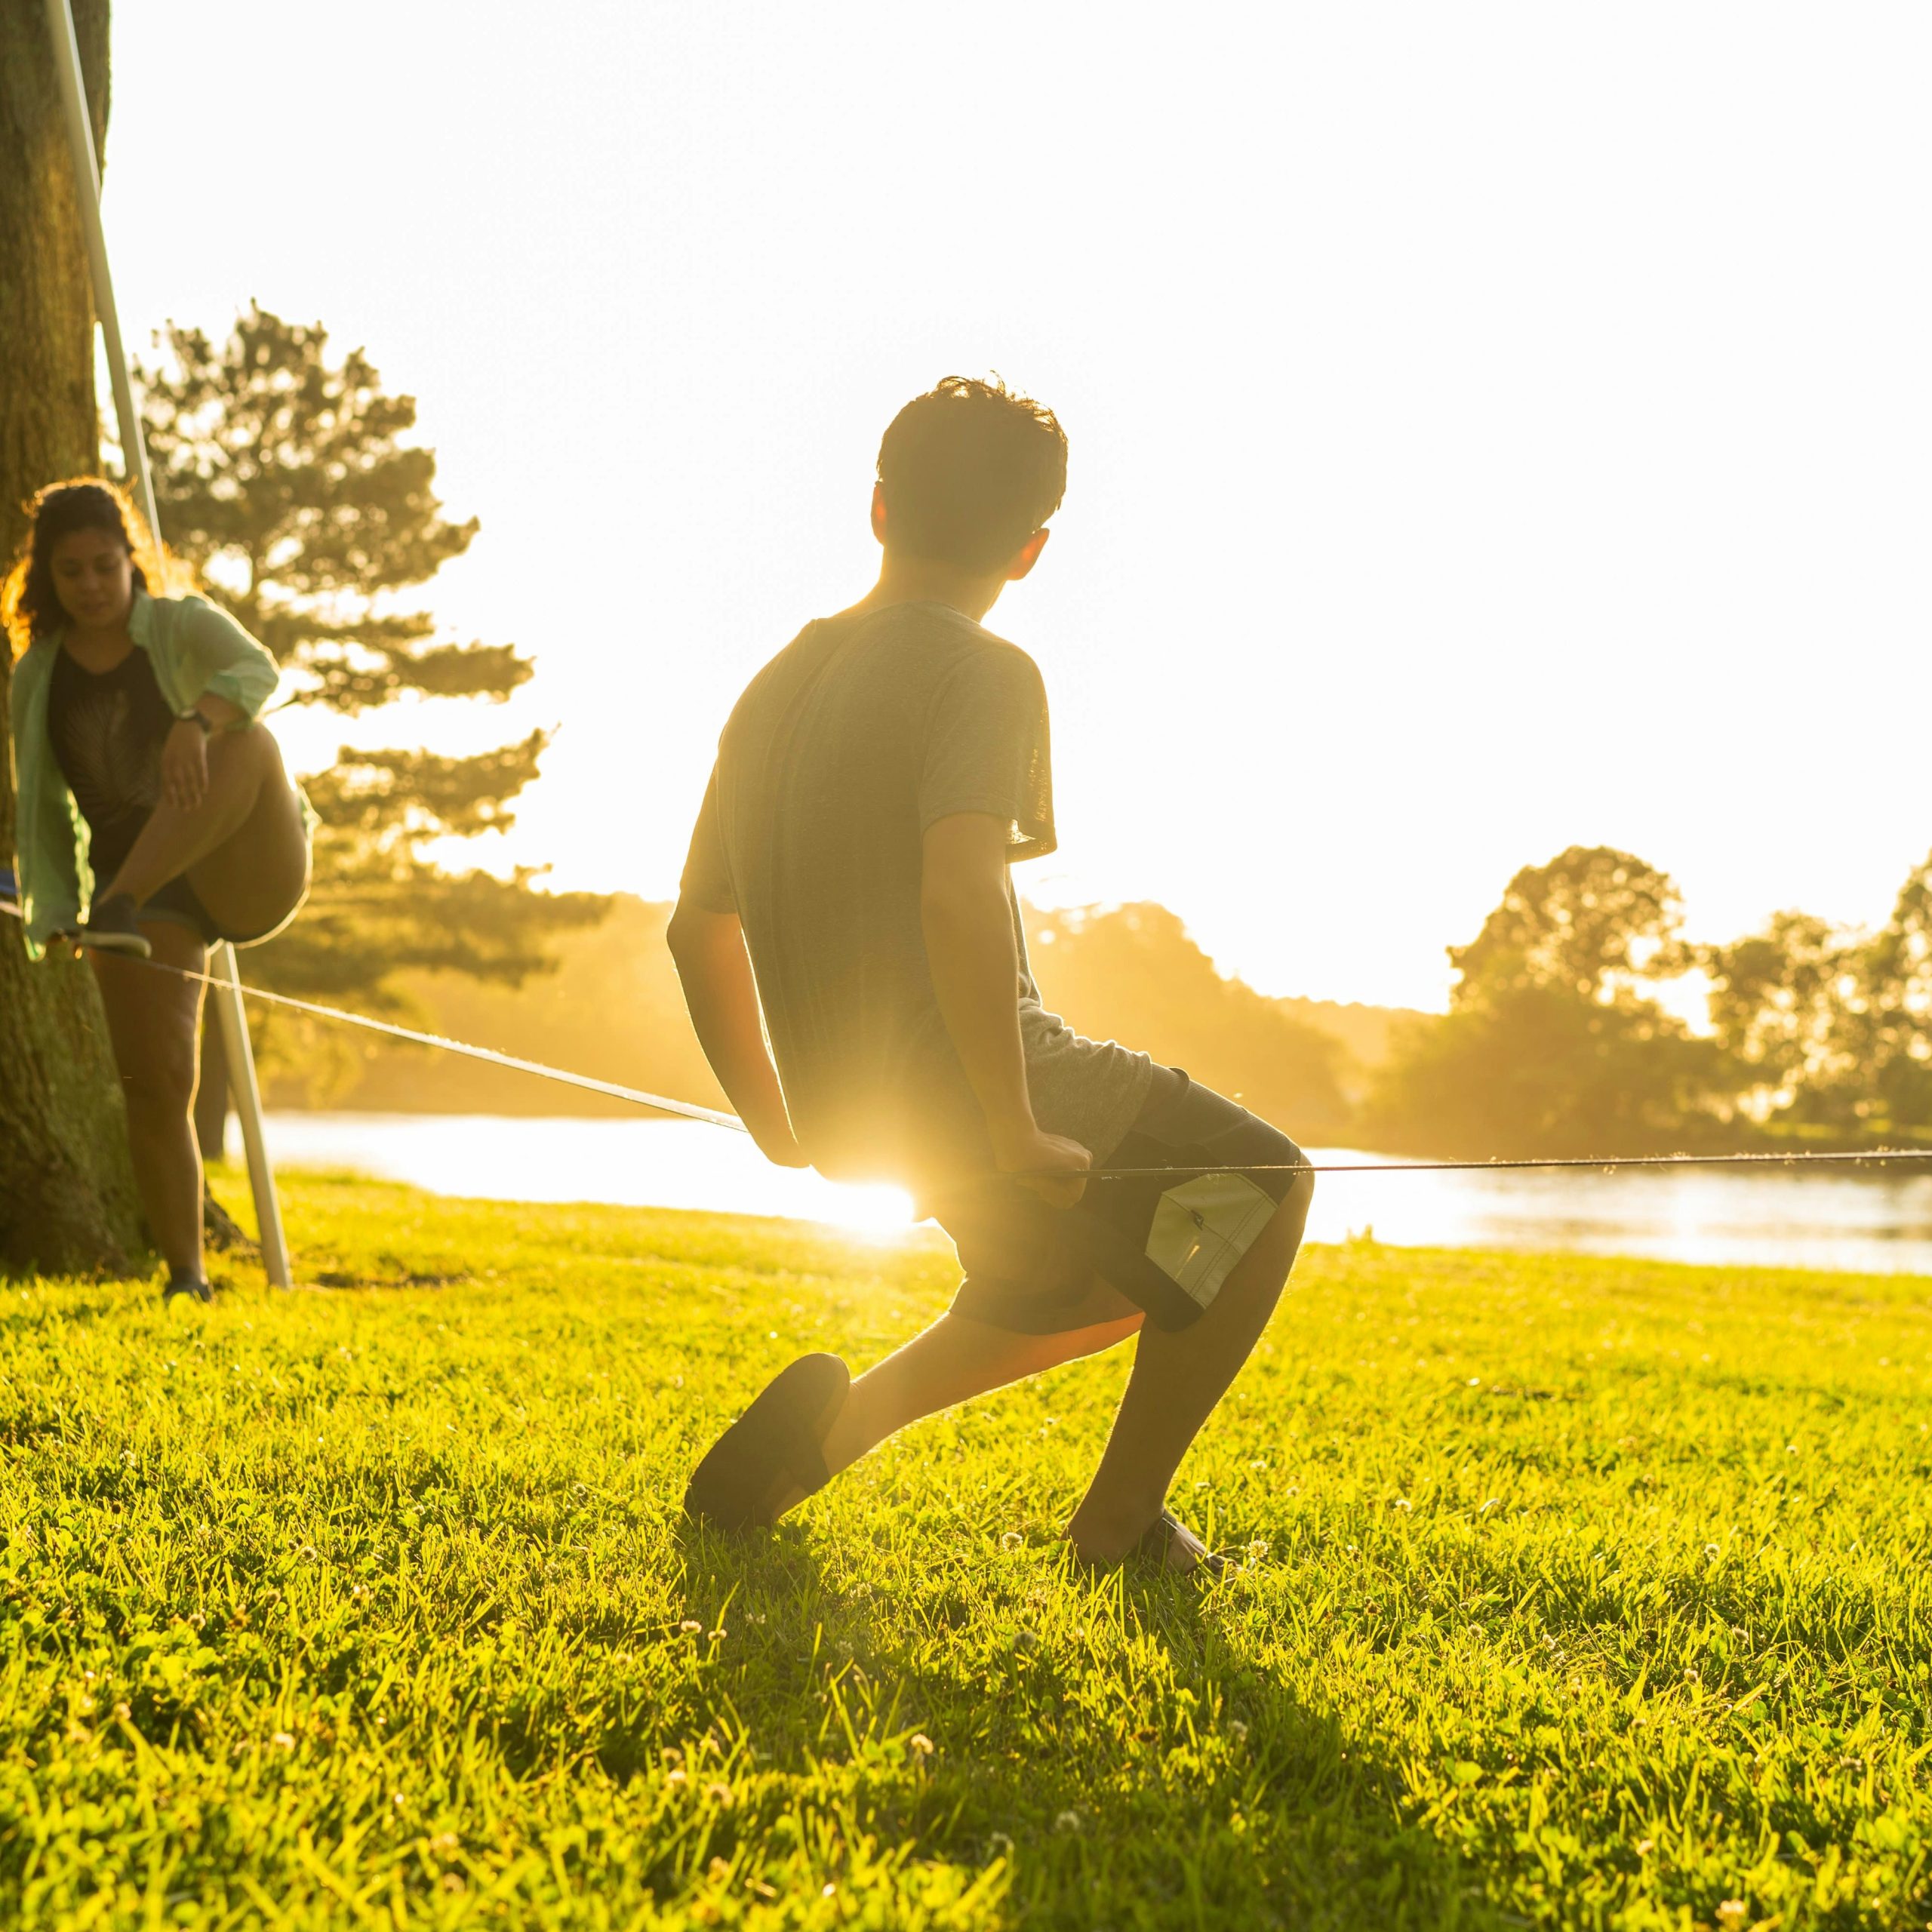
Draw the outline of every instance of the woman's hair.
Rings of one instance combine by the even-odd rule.
[[[0,592],[0,616],[17,658],[33,643],[60,630],[67,621],[54,586],[51,553],[59,540],[76,531],[94,529],[116,538],[131,553],[134,584],[140,589],[165,589],[168,571],[143,521],[121,488],[103,478],[72,478],[48,485],[36,494],[29,506],[31,521],[29,537]]]

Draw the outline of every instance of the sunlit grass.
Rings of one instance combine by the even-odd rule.
[[[1932,1398],[1924,1283],[1350,1246],[1312,1251],[1257,1362],[1183,1472],[1177,1502],[1248,1567],[1216,1589],[1072,1571],[1057,1531],[1099,1444],[1126,1358],[1088,1364],[908,1434],[767,1539],[681,1538],[675,1504],[695,1454],[773,1367],[808,1346],[868,1359],[922,1322],[952,1285],[943,1251],[666,1212],[465,1204],[338,1177],[291,1182],[286,1204],[305,1279],[336,1286],[275,1297],[241,1270],[214,1311],[163,1313],[149,1291],[68,1283],[0,1287],[5,1460],[0,1474],[0,1916],[23,1924],[1206,1927],[1923,1927],[1932,1915],[1927,1553]]]

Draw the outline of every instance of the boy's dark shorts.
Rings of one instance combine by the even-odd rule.
[[[1303,1166],[1306,1157],[1287,1136],[1178,1069],[1157,1066],[1148,1097],[1128,1135],[1094,1165],[1181,1170],[1157,1176],[1091,1179],[1076,1207],[1056,1209],[1014,1181],[996,1179],[929,1204],[934,1217],[954,1239],[965,1275],[952,1311],[1014,1332],[1049,1335],[1116,1320],[1142,1309],[1158,1327],[1177,1330],[1197,1320],[1300,1178],[1293,1172],[1236,1173],[1229,1168]]]

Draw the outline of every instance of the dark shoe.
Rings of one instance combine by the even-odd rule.
[[[1227,1558],[1201,1547],[1192,1561],[1183,1564],[1174,1562],[1171,1553],[1177,1540],[1185,1538],[1198,1545],[1200,1540],[1169,1512],[1164,1509],[1136,1545],[1133,1555],[1137,1559],[1171,1573],[1218,1579],[1227,1574],[1232,1567]]]
[[[120,894],[97,903],[91,909],[89,916],[80,930],[80,942],[85,946],[143,959],[151,956],[151,945],[139,929],[137,905],[130,894]]]
[[[180,1269],[172,1271],[163,1292],[164,1305],[178,1295],[186,1295],[202,1303],[211,1304],[214,1299],[211,1287],[204,1277]]]
[[[771,1524],[801,1491],[809,1496],[829,1480],[820,1445],[844,1403],[851,1380],[845,1364],[835,1356],[819,1352],[800,1358],[780,1372],[706,1454],[691,1478],[684,1502],[685,1515],[718,1527],[735,1530]]]

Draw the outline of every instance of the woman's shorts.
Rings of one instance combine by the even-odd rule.
[[[1161,1168],[1158,1175],[1091,1178],[1077,1206],[1057,1209],[1013,1180],[995,1179],[932,1204],[934,1217],[955,1241],[965,1277],[952,1305],[954,1312],[1017,1333],[1053,1334],[1121,1318],[1140,1309],[1158,1328],[1178,1330],[1198,1319],[1302,1176],[1294,1172],[1238,1170],[1306,1168],[1305,1156],[1290,1138],[1217,1093],[1191,1081],[1182,1069],[1157,1067],[1147,1099],[1127,1136],[1095,1166]]]
[[[247,946],[268,935],[261,933],[245,934],[224,931],[199,898],[184,874],[168,881],[142,903],[138,915],[142,921],[154,921],[183,926],[198,934],[204,945],[211,947],[224,940],[236,946]]]

